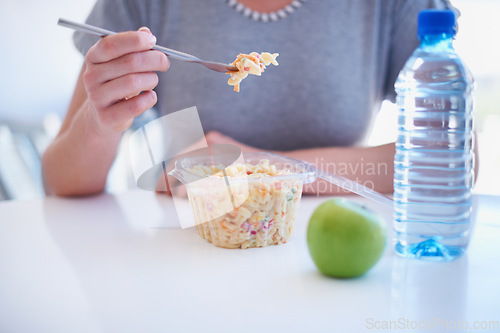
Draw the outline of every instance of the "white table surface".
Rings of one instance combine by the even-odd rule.
[[[315,207],[326,198],[306,197],[302,200],[294,234],[287,244],[247,250],[230,250],[215,247],[198,236],[194,229],[174,229],[169,227],[178,219],[170,198],[139,190],[116,195],[105,195],[75,199],[49,198],[38,200],[0,203],[0,333],[21,332],[86,332],[306,332],[419,331],[432,332],[459,331],[455,326],[476,325],[485,328],[468,332],[499,332],[500,326],[500,197],[476,196],[477,221],[473,238],[465,256],[451,263],[427,263],[395,257],[390,240],[380,262],[364,276],[349,280],[337,280],[320,275],[309,256],[305,237],[308,219]],[[387,223],[391,224],[390,213],[367,203],[386,217]],[[350,199],[364,201],[356,196]]]

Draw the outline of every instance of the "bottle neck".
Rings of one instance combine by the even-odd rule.
[[[445,50],[454,51],[453,44],[454,34],[449,34],[444,33],[440,34],[428,34],[421,36],[420,48],[427,50],[442,51],[447,51]]]

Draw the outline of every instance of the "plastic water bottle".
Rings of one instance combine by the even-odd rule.
[[[399,110],[398,121],[398,137],[396,143],[394,186],[394,225],[396,236],[396,252],[402,256],[434,261],[450,261],[463,254],[469,244],[472,203],[471,189],[474,181],[473,122],[473,94],[474,81],[470,72],[456,53],[452,44],[455,34],[455,14],[449,10],[424,10],[418,16],[418,35],[421,42],[400,73],[395,85]]]

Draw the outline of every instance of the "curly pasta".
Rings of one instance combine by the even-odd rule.
[[[280,55],[277,53],[272,53],[264,52],[260,54],[256,52],[253,52],[249,54],[239,54],[236,59],[231,65],[234,65],[239,70],[236,72],[227,72],[230,76],[227,84],[234,86],[234,91],[239,92],[240,88],[240,84],[242,80],[246,78],[250,74],[260,76],[267,66],[271,64],[278,66],[278,62],[276,61],[276,57]]]
[[[298,206],[302,192],[302,180],[291,178],[276,180],[275,176],[293,174],[289,171],[277,169],[275,165],[270,165],[268,160],[263,160],[256,165],[241,164],[226,168],[226,174],[231,178],[248,177],[248,196],[242,204],[232,211],[221,216],[205,222],[201,217],[210,214],[198,210],[213,210],[217,209],[208,201],[217,201],[218,197],[208,199],[198,192],[188,190],[188,197],[195,210],[196,225],[198,233],[205,239],[217,246],[227,248],[236,248],[263,247],[268,245],[283,244],[288,240],[292,232]],[[223,172],[212,167],[196,166],[195,168],[197,173],[209,172],[208,178],[223,178]],[[232,190],[235,196],[240,195],[236,187]]]

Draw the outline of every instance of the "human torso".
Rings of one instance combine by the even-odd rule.
[[[367,6],[363,1],[309,1],[286,18],[270,23],[256,22],[238,13],[222,0],[171,0],[163,18],[163,23],[153,30],[162,45],[196,55],[204,59],[230,63],[238,53],[260,52],[265,51],[280,53],[278,67],[268,68],[261,77],[250,77],[241,83],[241,92],[236,93],[226,83],[228,76],[210,71],[196,65],[172,60],[170,71],[160,74],[160,83],[157,88],[159,97],[158,108],[161,113],[170,113],[193,105],[197,107],[205,131],[217,130],[238,140],[260,148],[284,150],[302,148],[354,144],[362,138],[370,125],[374,109],[382,94],[383,64],[377,61],[384,55],[380,53],[388,42],[380,31],[389,27],[380,26],[378,0]]]

